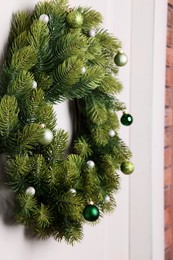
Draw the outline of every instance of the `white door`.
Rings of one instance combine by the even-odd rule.
[[[158,200],[158,197],[152,197],[151,187],[146,187],[146,190],[142,189],[142,195],[138,186],[140,181],[134,176],[129,182],[129,177],[121,174],[121,190],[116,194],[117,208],[114,214],[106,216],[102,219],[101,223],[94,227],[86,225],[84,231],[84,238],[82,242],[72,247],[63,243],[59,243],[51,239],[44,241],[28,240],[24,234],[23,227],[19,226],[7,226],[0,219],[0,255],[2,260],[68,260],[131,260],[163,260],[163,235],[160,231],[161,239],[154,236],[155,232],[152,225],[153,221],[152,216],[152,208],[147,207],[151,198],[153,203]],[[140,40],[138,22],[145,30],[149,29],[145,25],[148,19],[146,10],[150,10],[149,15],[151,20],[155,13],[159,16],[159,13],[165,12],[165,4],[160,3],[164,1],[128,0],[70,0],[71,6],[81,5],[82,6],[90,6],[101,12],[104,18],[104,28],[106,28],[122,41],[124,50],[128,54],[130,63],[128,65],[120,69],[119,77],[123,83],[124,89],[121,95],[120,99],[126,103],[128,108],[131,107],[137,118],[136,120],[146,112],[145,106],[136,107],[130,103],[130,96],[136,105],[140,105],[135,100],[142,98],[139,92],[135,92],[138,83],[135,76],[135,67],[140,73],[143,81],[145,77],[145,70],[141,63],[136,63],[139,59],[138,55],[142,50],[138,44],[138,36]],[[38,0],[0,0],[0,15],[1,19],[0,28],[0,53],[3,54],[3,46],[7,39],[9,26],[12,13],[17,10],[22,10],[26,8],[32,8]],[[142,133],[138,124],[138,128],[132,128],[130,133],[126,127],[121,127],[121,136],[128,145],[130,136],[130,142],[135,151],[134,160],[141,162],[140,168],[149,167],[152,175],[152,171],[147,162],[147,166],[142,164],[142,159],[140,156],[140,149],[136,150],[136,142],[140,143],[141,134],[145,134],[142,126]],[[147,223],[146,219],[142,219],[142,212],[138,214],[134,204],[140,205],[141,198],[145,206],[145,211],[149,209]],[[156,257],[152,256],[152,247],[156,251],[157,244],[157,240],[161,241],[159,249],[161,253]],[[143,236],[140,232],[140,228],[144,222],[147,236]],[[149,39],[142,39],[149,43],[145,47],[154,46],[150,35]],[[152,28],[156,27],[154,17],[150,24]],[[143,10],[140,9],[140,4],[144,5],[145,17],[143,17]],[[155,2],[156,9],[151,10],[151,4]],[[65,127],[69,128],[69,119],[67,114],[67,123]],[[162,212],[156,209],[157,213],[162,216]],[[156,226],[161,230],[160,221]],[[159,35],[157,41],[165,34]],[[163,54],[160,61],[164,62]],[[151,56],[151,63],[155,59]],[[148,117],[145,113],[145,121]],[[145,192],[147,192],[147,198],[145,198]],[[146,52],[146,56],[151,54]],[[146,75],[149,80],[150,75]],[[139,170],[139,164],[138,162],[137,167]],[[147,83],[152,86],[151,82]],[[158,12],[157,6],[160,8]],[[147,93],[150,96],[149,90]],[[138,12],[139,7],[140,15]],[[155,239],[153,244],[153,238]]]

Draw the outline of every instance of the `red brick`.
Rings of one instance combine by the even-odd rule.
[[[173,6],[173,0],[168,0],[168,4],[169,4]]]
[[[173,125],[173,109],[169,107],[165,109],[165,126],[168,127]]]
[[[173,137],[172,139],[173,135],[173,127],[166,127],[165,130],[165,136],[164,134],[165,138],[164,140],[165,144],[165,147],[172,146],[173,144]]]
[[[171,225],[171,215],[172,217],[171,211],[171,207],[167,207],[165,210],[165,226],[167,226]]]
[[[172,244],[172,232],[171,228],[168,228],[165,232],[165,247],[167,248],[171,246]]]
[[[164,160],[165,164],[165,168],[169,168],[167,167],[171,166],[172,162],[172,147],[169,147],[165,148],[164,158],[165,156]]]
[[[173,47],[173,30],[170,28],[168,28],[167,31],[167,46],[169,47]]]
[[[164,196],[165,194],[164,198],[165,208],[171,205],[172,203],[172,185],[170,186],[169,187],[165,189]]]
[[[165,106],[168,107],[173,107],[173,88],[166,88],[165,93]]]
[[[166,62],[167,66],[173,65],[173,49],[168,47],[167,46],[166,57]],[[172,23],[173,25],[173,22]]]
[[[168,6],[167,20],[167,26],[169,27],[173,27],[173,8],[169,7]]]
[[[165,260],[172,260],[172,253],[170,249],[169,251],[169,247],[166,251],[165,249]]]
[[[173,175],[172,171],[172,167],[168,167],[170,168],[165,169],[164,176],[164,185],[167,186],[171,185],[172,183],[172,173]]]
[[[166,86],[171,87],[173,87],[173,66],[169,66],[171,67],[167,67],[166,70]]]

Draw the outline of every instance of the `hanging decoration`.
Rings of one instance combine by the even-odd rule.
[[[47,2],[38,3],[32,13],[26,12],[19,12],[13,16],[8,44],[6,50],[4,63],[2,65],[0,75],[0,152],[7,157],[6,168],[7,184],[14,193],[16,205],[16,220],[30,229],[39,238],[53,237],[59,241],[64,239],[69,243],[81,240],[83,236],[82,228],[84,223],[99,222],[105,213],[111,211],[116,207],[114,192],[119,189],[119,182],[121,171],[125,174],[131,174],[135,166],[129,161],[132,155],[129,149],[119,136],[118,132],[120,125],[119,121],[124,125],[130,125],[133,120],[131,115],[125,113],[120,120],[118,114],[126,110],[125,104],[119,101],[116,96],[122,89],[122,85],[117,77],[119,66],[124,66],[127,62],[127,55],[120,51],[122,47],[120,41],[105,30],[99,28],[103,18],[100,13],[90,8],[77,7],[71,9],[66,0],[54,0]],[[55,130],[58,123],[54,112],[53,105],[66,100],[70,101],[73,105],[76,115],[74,124],[77,125],[72,142],[69,148],[68,133],[61,129]]]

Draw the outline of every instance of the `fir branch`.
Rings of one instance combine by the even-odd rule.
[[[30,172],[31,168],[29,157],[26,155],[16,155],[14,159],[11,159],[7,160],[6,172],[8,176],[9,183],[14,192],[24,191],[27,187],[27,177]]]
[[[58,41],[57,45],[55,49],[55,54],[54,58],[55,62],[61,63],[63,61],[71,57],[72,56],[77,56],[81,57],[84,56],[85,52],[87,51],[88,45],[86,37],[78,33],[69,33],[69,34],[62,36]]]
[[[8,86],[7,93],[8,95],[12,95],[16,97],[16,99],[20,101],[24,96],[28,95],[31,90],[33,83],[34,79],[33,75],[30,72],[23,70],[22,71],[15,75],[15,76],[10,82]]]
[[[27,46],[20,49],[16,52],[13,54],[12,58],[11,65],[14,70],[28,70],[30,69],[36,64],[37,60],[36,50],[31,46]]]
[[[92,28],[98,27],[102,22],[103,20],[102,15],[98,12],[94,10],[93,10],[90,8],[86,8],[78,7],[77,10],[82,13],[83,17],[83,22],[82,29],[87,30],[91,29]]]
[[[96,38],[99,40],[100,44],[101,45],[103,49],[105,54],[108,54],[112,59],[115,54],[115,50],[117,50],[117,51],[121,49],[121,42],[115,37],[107,32],[107,30],[105,30],[101,29],[101,31],[100,29],[96,35]]]
[[[22,12],[18,12],[14,15],[13,15],[11,27],[10,36],[10,41],[15,40],[15,38],[16,38],[22,33],[28,29],[31,23],[30,16],[29,12],[28,12],[20,11]]]
[[[82,157],[88,157],[92,155],[92,151],[89,143],[82,137],[81,137],[77,139],[74,144],[74,151]]]
[[[17,129],[19,123],[18,116],[19,110],[17,102],[14,96],[5,96],[1,99],[0,106],[0,135],[4,138],[8,138],[10,134],[11,133]]]
[[[110,75],[106,75],[103,79],[99,87],[99,90],[103,92],[103,93],[110,94],[116,94],[120,93],[123,87],[121,83],[120,81],[119,83],[119,80],[115,78]]]
[[[56,70],[55,68],[54,74],[54,78],[55,82],[58,82],[60,88],[66,89],[71,86],[77,83],[78,82],[81,75],[82,68],[84,63],[75,56],[72,57],[64,61],[62,65],[61,63]]]
[[[107,112],[106,108],[103,103],[98,102],[90,97],[88,99],[87,97],[86,108],[86,117],[90,119],[94,124],[100,125],[104,123],[107,119]]]
[[[48,149],[45,150],[46,157],[50,158],[49,159],[49,163],[51,164],[57,161],[60,161],[64,159],[66,150],[67,150],[68,146],[68,141],[69,137],[67,131],[66,133],[63,129],[59,129],[56,133],[52,142],[49,146]]]
[[[17,196],[17,203],[18,203],[16,211],[17,211],[17,218],[20,223],[28,225],[29,223],[33,221],[33,217],[36,209],[37,209],[37,204],[36,199],[32,196],[26,194],[22,194]]]
[[[41,202],[41,206],[36,210],[35,215],[36,220],[38,228],[39,229],[43,229],[47,228],[51,225],[52,219],[52,214],[48,206],[47,206],[42,203]]]
[[[39,141],[43,133],[43,129],[37,124],[33,123],[34,124],[26,125],[25,125],[22,131],[18,133],[18,144],[21,149],[34,149],[34,145],[35,146],[39,144]]]

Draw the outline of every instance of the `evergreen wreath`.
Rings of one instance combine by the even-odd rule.
[[[119,187],[119,169],[126,174],[133,173],[134,167],[130,160],[131,152],[118,135],[119,124],[118,111],[122,111],[121,124],[128,126],[133,122],[133,117],[125,112],[126,106],[115,97],[122,89],[122,85],[117,78],[118,66],[124,66],[127,62],[127,56],[121,50],[121,42],[105,30],[98,28],[102,21],[101,14],[89,8],[78,7],[70,9],[66,0],[54,0],[49,2],[38,3],[32,13],[26,12],[19,12],[13,16],[11,28],[4,61],[1,67],[0,82],[0,152],[6,156],[6,165],[5,172],[8,185],[15,195],[15,212],[16,220],[32,230],[38,238],[47,238],[51,236],[58,240],[64,239],[70,244],[83,238],[82,225],[86,222],[97,223],[103,214],[112,211],[115,207],[114,193]],[[69,147],[68,133],[61,129],[55,131],[56,121],[56,116],[52,105],[63,101],[69,99],[75,112],[74,137]]]

